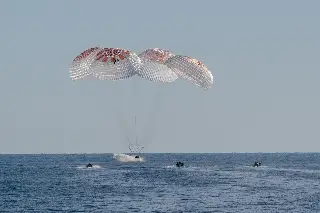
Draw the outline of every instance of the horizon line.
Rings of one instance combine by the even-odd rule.
[[[147,152],[139,153],[140,155],[147,154],[320,154],[320,152],[285,152],[281,151],[283,152]],[[69,152],[62,153],[64,152],[58,153],[44,153],[46,152],[40,153],[41,152],[37,153],[38,152],[34,153],[0,153],[0,155],[72,155],[91,154],[101,155],[104,154],[116,154],[120,153],[127,154],[136,154],[138,153],[122,152],[112,152],[108,153],[90,152],[81,152],[67,153]]]

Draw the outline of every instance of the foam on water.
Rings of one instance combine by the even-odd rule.
[[[262,165],[262,166],[257,167],[249,166],[244,166],[236,167],[240,169],[243,168],[252,169],[256,169],[274,171],[291,172],[305,173],[316,174],[320,174],[320,170],[308,169],[301,169],[289,168],[275,167]]]
[[[144,158],[140,156],[138,157],[140,158],[135,158],[135,155],[130,155],[119,153],[114,153],[113,156],[113,158],[121,162],[143,162],[144,160]]]
[[[92,165],[92,167],[86,167],[86,165],[80,165],[82,166],[78,166],[75,168],[82,169],[99,169],[102,167],[99,165]]]

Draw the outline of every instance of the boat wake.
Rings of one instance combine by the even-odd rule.
[[[82,166],[77,166],[78,169],[99,169],[102,167],[99,165],[92,165],[92,167],[88,167],[85,165],[80,165]]]

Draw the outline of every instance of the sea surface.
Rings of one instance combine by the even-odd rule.
[[[49,155],[45,154],[37,155],[0,155],[0,212],[10,212],[14,213],[25,212],[120,212],[128,213],[133,212],[242,212],[246,213],[273,212],[296,212],[301,213],[320,212],[320,153],[238,153],[216,154],[141,154],[144,158],[144,162],[120,162],[113,158],[113,154],[83,154]],[[256,169],[251,166],[256,161],[262,161],[262,166]],[[182,162],[186,165],[182,168],[174,167],[177,160]],[[94,168],[86,168],[86,163],[93,163]]]

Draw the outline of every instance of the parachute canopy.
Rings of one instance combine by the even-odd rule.
[[[139,57],[134,53],[130,51],[124,49],[116,48],[103,48],[95,47],[87,50],[83,52],[74,59],[69,69],[70,77],[74,80],[82,79],[88,76],[92,76],[102,80],[119,80],[131,77],[136,74],[136,70],[138,70],[141,63]]]
[[[188,56],[176,55],[170,51],[158,48],[147,49],[138,55],[132,51],[120,48],[108,48],[94,47],[86,50],[76,57],[69,68],[69,73],[72,80],[77,80],[92,77],[102,80],[122,80],[137,75],[145,79],[153,82],[170,83],[180,78],[185,79],[192,83],[205,89],[209,89],[213,83],[213,76],[206,66],[201,62]]]
[[[137,70],[137,74],[141,77],[154,82],[172,82],[178,79],[178,75],[165,64],[165,62],[171,57],[175,55],[170,51],[157,48],[153,48],[155,49],[148,49],[138,55],[140,57],[142,64],[139,70]]]
[[[195,84],[204,88],[205,89],[209,89],[213,83],[213,77],[211,73],[205,65],[201,62],[196,59],[186,56],[182,56],[178,55],[168,59],[165,64],[179,76]]]

